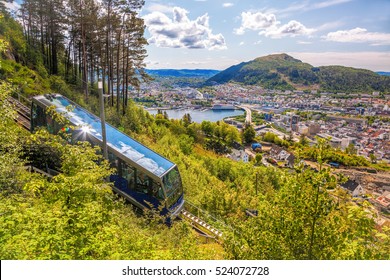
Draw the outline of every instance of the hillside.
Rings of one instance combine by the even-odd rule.
[[[259,85],[269,89],[277,89],[288,90],[299,89],[304,90],[317,89],[329,91],[346,91],[350,92],[373,91],[377,91],[388,92],[390,87],[390,78],[378,74],[369,70],[338,66],[330,66],[314,67],[307,63],[305,63],[286,54],[276,54],[257,58],[251,61],[232,66],[214,76],[207,81],[205,84],[235,82],[242,83],[246,85]]]
[[[0,14],[0,240],[0,259],[53,259],[57,260],[122,259],[126,260],[161,259],[233,259],[388,259],[389,239],[388,229],[378,232],[371,217],[367,215],[366,209],[349,201],[349,196],[336,187],[336,180],[327,169],[317,172],[310,169],[296,169],[298,173],[256,165],[253,161],[249,163],[236,162],[212,151],[227,144],[230,148],[236,141],[241,141],[238,131],[224,122],[199,124],[167,119],[161,114],[154,117],[130,100],[123,107],[123,111],[118,110],[119,103],[108,103],[105,109],[107,122],[178,165],[186,199],[230,227],[225,228],[223,242],[218,244],[210,240],[205,244],[186,222],[176,221],[169,227],[164,224],[164,218],[151,212],[140,215],[111,192],[111,184],[105,180],[114,170],[88,142],[79,142],[73,145],[65,135],[51,135],[45,128],[29,133],[14,122],[15,113],[7,97],[19,93],[30,96],[58,91],[95,114],[99,114],[96,83],[90,82],[86,98],[77,61],[68,68],[60,61],[66,61],[65,53],[59,51],[54,64],[45,60],[46,56],[35,48],[34,42],[28,42],[21,26],[8,14]],[[24,165],[50,166],[54,161],[61,173],[49,179],[38,174],[28,172]],[[257,218],[247,216],[245,209],[257,209]],[[54,114],[55,120],[65,125],[61,116]],[[58,74],[54,74],[53,64],[57,65]],[[325,151],[327,147],[319,146],[318,151]],[[335,189],[331,194],[324,190]]]

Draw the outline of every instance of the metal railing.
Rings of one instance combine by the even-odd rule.
[[[201,232],[218,240],[225,238],[223,232],[230,231],[235,231],[232,227],[228,225],[220,219],[217,218],[206,211],[195,205],[187,200],[186,199],[182,214],[187,221],[189,221],[192,226]]]

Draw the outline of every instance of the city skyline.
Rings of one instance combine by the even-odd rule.
[[[147,63],[147,67],[153,69],[173,68],[200,69],[215,69],[222,70],[232,65],[270,54],[285,53],[315,66],[340,65],[379,71],[390,71],[390,1],[382,0],[367,1],[359,0],[329,0],[315,1],[305,0],[293,2],[289,1],[247,0],[242,1],[204,0],[171,1],[147,0],[141,14],[146,26],[145,35],[149,42]]]

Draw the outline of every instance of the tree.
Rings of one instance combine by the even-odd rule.
[[[382,245],[386,246],[389,237],[386,233],[378,240],[378,233],[374,227],[374,222],[365,209],[348,202],[345,198],[334,199],[326,190],[329,186],[335,186],[337,182],[327,169],[317,172],[307,169],[290,176],[285,180],[280,180],[281,172],[277,174],[278,181],[279,189],[268,190],[260,194],[257,199],[258,216],[245,219],[234,219],[235,230],[227,233],[228,237],[224,245],[228,258],[235,259],[348,259],[387,258],[383,251]],[[260,178],[267,177],[267,172],[262,172]],[[263,182],[259,182],[259,186],[267,185]]]
[[[214,126],[212,122],[208,121],[202,121],[201,125],[202,131],[203,131],[205,135],[209,136],[213,135],[214,131]]]
[[[116,111],[125,114],[128,101],[129,87],[137,89],[140,87],[140,80],[146,80],[147,76],[144,70],[144,59],[146,55],[145,46],[147,42],[143,36],[145,27],[143,20],[138,13],[144,4],[144,0],[106,0],[102,1],[92,0],[41,0],[35,1],[27,0],[22,3],[21,14],[24,33],[30,50],[35,50],[42,59],[49,74],[63,75],[66,80],[80,86],[83,90],[86,101],[94,88],[96,79],[102,78],[104,94],[111,94],[111,103],[113,107],[116,99]]]
[[[299,144],[303,146],[307,146],[309,143],[309,142],[304,134],[301,134],[299,140]]]
[[[185,127],[189,127],[187,126],[192,123],[192,119],[190,114],[189,113],[185,113],[187,114],[184,114],[182,119]]]
[[[357,150],[354,144],[352,143],[350,143],[346,148],[345,152],[350,155],[355,155],[357,154]]]
[[[263,154],[257,153],[255,157],[255,165],[261,165],[262,159],[263,158],[262,155]]]
[[[377,158],[376,157],[374,154],[375,153],[371,153],[370,152],[369,157],[372,163],[376,163]]]
[[[256,133],[252,125],[250,124],[246,124],[243,130],[243,132],[242,134],[244,142],[249,144],[250,143],[253,141],[256,135]]]

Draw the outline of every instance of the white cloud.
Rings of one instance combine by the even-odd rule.
[[[320,9],[329,7],[345,3],[353,1],[354,0],[328,0],[330,1],[325,1],[318,3],[314,4],[310,7],[312,10],[315,9]]]
[[[345,24],[344,22],[340,21],[333,21],[335,22],[331,22],[325,23],[317,27],[316,26],[316,31],[323,31],[330,30],[334,29],[333,30]]]
[[[11,3],[4,1],[0,1],[1,2],[2,2],[9,11],[14,12],[15,12],[21,8],[20,4],[15,1],[11,2]]]
[[[276,21],[276,16],[273,14],[268,14],[260,12],[255,13],[249,12],[242,12],[241,15],[241,20],[242,20],[240,28],[236,29],[235,32],[236,34],[240,35],[244,34],[247,29],[257,31],[263,30],[269,28],[278,24],[279,22]]]
[[[293,37],[301,35],[305,35],[307,36],[313,33],[316,30],[305,27],[302,23],[301,23],[297,21],[293,20],[286,24],[279,27],[273,27],[259,33],[265,35],[266,37],[277,38],[281,38],[287,36]]]
[[[244,45],[246,43],[242,41],[242,42],[239,43],[240,46]]]
[[[170,18],[162,12],[156,11],[144,16],[145,23],[151,36],[148,41],[150,44],[154,44],[159,47],[177,48],[200,49],[218,50],[227,49],[224,36],[221,34],[213,34],[209,24],[209,17],[207,13],[193,20],[188,19],[188,11],[179,7],[174,7],[171,11],[174,17]]]
[[[301,23],[295,20],[292,20],[286,24],[280,25],[281,23],[276,20],[276,16],[274,14],[258,12],[254,13],[250,12],[243,12],[241,15],[242,22],[240,27],[233,32],[238,35],[244,34],[246,30],[250,30],[259,31],[259,35],[265,35],[266,37],[277,38],[281,38],[287,36],[294,37],[300,35],[309,35],[313,33],[316,29],[307,28]]]
[[[330,0],[314,3],[310,3],[310,1],[306,0],[302,2],[295,2],[291,5],[283,9],[269,9],[268,12],[270,13],[274,13],[278,14],[278,16],[284,17],[288,15],[290,15],[297,12],[306,12],[308,11],[322,9],[354,1],[355,0]]]
[[[152,68],[157,67],[161,64],[159,63],[161,62],[157,61],[146,60],[145,62],[148,67],[148,68]]]
[[[235,5],[232,3],[223,3],[223,7],[226,8],[232,7]]]
[[[390,33],[368,32],[368,30],[360,27],[349,30],[340,30],[335,32],[331,32],[324,36],[323,37],[325,40],[330,41],[346,43],[369,43],[372,45],[390,45]]]
[[[312,42],[306,41],[298,41],[297,43],[301,45],[308,45],[312,44]]]
[[[390,60],[390,52],[322,52],[318,53],[310,52],[289,52],[288,54],[298,59],[316,66],[340,65],[358,68],[368,69],[374,71],[390,71],[390,64],[386,62]]]
[[[171,6],[164,5],[156,3],[154,3],[149,5],[148,5],[145,10],[149,12],[157,12],[166,13],[171,12],[173,7]]]

